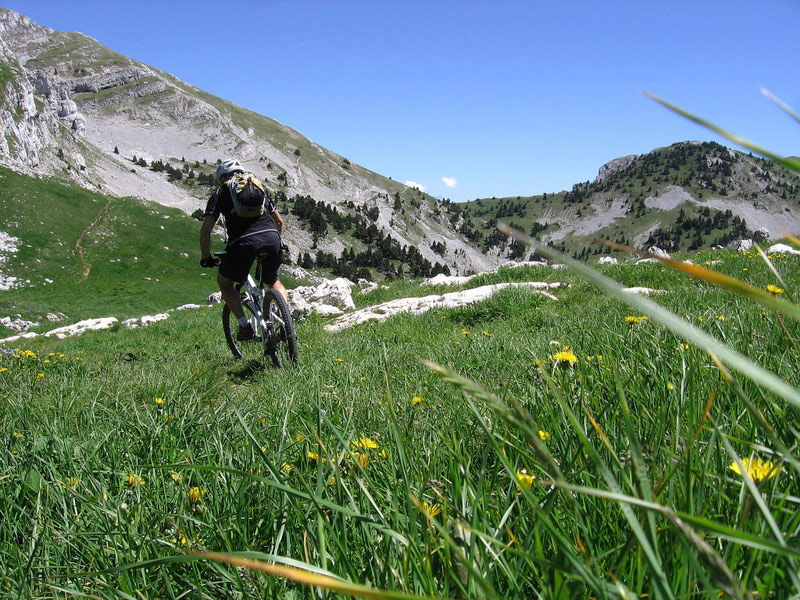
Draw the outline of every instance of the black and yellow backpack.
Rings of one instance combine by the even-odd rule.
[[[254,174],[247,172],[242,173],[236,173],[227,183],[233,204],[233,212],[239,216],[251,218],[261,216],[265,211],[267,195],[262,183]]]

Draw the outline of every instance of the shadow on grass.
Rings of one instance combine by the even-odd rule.
[[[274,367],[270,358],[266,357],[255,359],[251,359],[239,362],[238,360],[229,371],[229,374],[232,379],[241,383],[251,378],[259,373],[273,369]]]

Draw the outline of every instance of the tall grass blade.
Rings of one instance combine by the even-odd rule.
[[[659,256],[609,241],[601,240],[594,240],[595,243],[602,244],[614,249],[655,259],[676,270],[684,272],[690,276],[720,288],[730,291],[762,305],[775,311],[786,315],[800,321],[800,307],[790,302],[777,298],[766,291],[726,275],[699,265],[687,263],[669,258]],[[780,277],[774,267],[773,272]]]
[[[709,334],[685,321],[673,313],[647,298],[627,293],[620,284],[590,267],[568,257],[521,232],[504,225],[498,225],[499,230],[516,238],[534,248],[542,255],[568,265],[584,279],[608,292],[626,304],[644,313],[677,335],[686,339],[697,346],[715,354],[737,371],[741,372],[755,382],[774,392],[794,406],[800,408],[800,393],[780,378],[759,366],[743,355],[720,342]]]
[[[795,111],[767,89],[762,87],[760,91],[767,98],[788,114],[791,118],[800,123],[800,116]]]
[[[644,94],[663,106],[692,121],[718,134],[739,145],[768,158],[794,171],[800,171],[800,161],[782,157],[745,139],[738,135],[728,131],[665,100],[645,90]]]
[[[377,589],[362,585],[346,582],[340,579],[318,573],[314,573],[297,568],[269,563],[264,561],[228,554],[212,552],[191,552],[196,556],[202,559],[210,560],[228,564],[238,567],[262,572],[272,576],[284,578],[305,585],[368,600],[421,600],[425,597],[407,593]]]

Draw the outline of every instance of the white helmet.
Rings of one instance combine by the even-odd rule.
[[[236,160],[224,160],[218,166],[215,175],[215,180],[218,184],[224,176],[233,173],[240,172],[244,173],[244,170],[240,163]]]

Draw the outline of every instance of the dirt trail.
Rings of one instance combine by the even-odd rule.
[[[79,236],[76,241],[74,250],[75,254],[81,258],[85,257],[85,250],[82,245],[85,237],[99,222],[107,211],[112,200],[108,199],[104,205],[99,211],[94,220],[88,225],[84,229]],[[81,278],[81,282],[87,279],[91,271],[91,264],[86,263]]]

